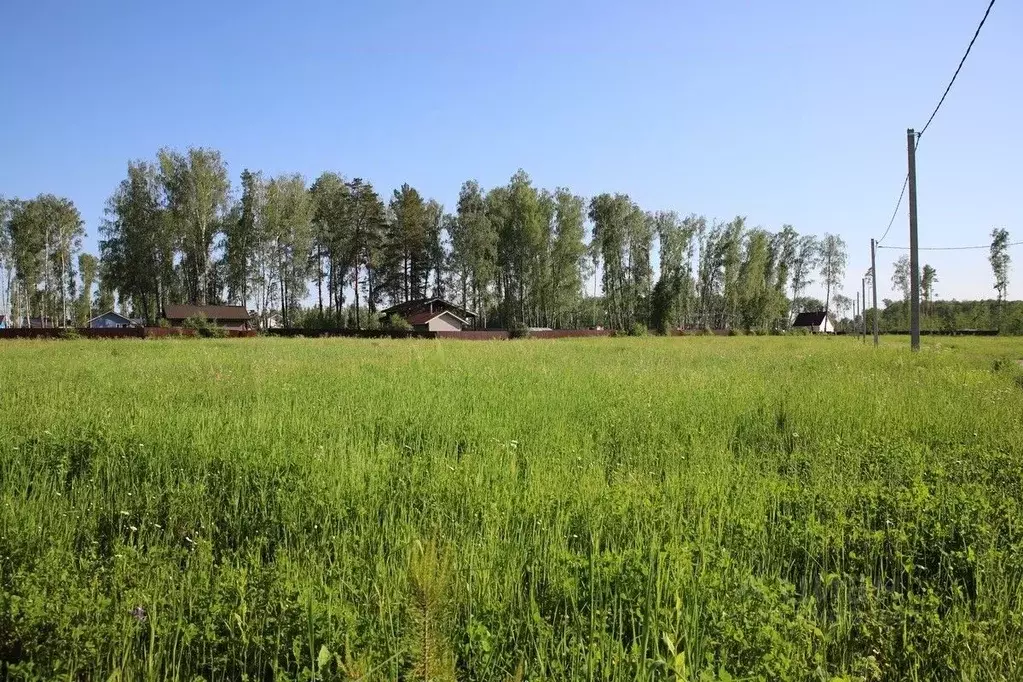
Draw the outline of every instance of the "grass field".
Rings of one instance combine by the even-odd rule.
[[[11,679],[130,680],[351,679],[507,680],[1018,680],[1023,678],[1023,401],[1023,344],[1009,339],[928,339],[918,356],[893,339],[877,350],[849,338],[651,338],[505,342],[293,340],[9,342],[0,346],[0,674]]]

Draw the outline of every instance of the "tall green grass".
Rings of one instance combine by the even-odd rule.
[[[930,339],[916,356],[894,341],[876,350],[847,338],[671,338],[472,343],[435,341],[273,340],[16,342],[0,347],[0,673],[11,679],[278,680],[396,679],[465,680],[1018,680],[1023,672],[1023,346],[1004,339]]]

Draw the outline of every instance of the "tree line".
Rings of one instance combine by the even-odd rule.
[[[775,231],[748,225],[741,215],[725,223],[669,211],[645,211],[627,195],[606,193],[586,199],[565,188],[541,189],[520,169],[502,186],[483,188],[474,180],[465,181],[451,210],[406,184],[383,196],[367,180],[326,171],[310,183],[299,174],[266,175],[246,168],[235,188],[220,152],[205,147],[184,150],[160,149],[152,160],[134,160],[108,200],[100,228],[98,256],[82,252],[84,222],[71,200],[51,195],[0,201],[0,261],[3,301],[13,319],[50,318],[78,323],[116,306],[127,314],[155,323],[168,303],[235,303],[254,311],[263,322],[277,316],[284,325],[371,326],[385,306],[428,296],[444,297],[478,313],[479,326],[578,327],[600,325],[615,329],[730,328],[758,332],[786,327],[792,314],[818,305],[841,316],[850,299],[841,295],[847,260],[847,244],[838,235],[801,235],[789,224]],[[820,303],[805,294],[816,283],[825,295]]]

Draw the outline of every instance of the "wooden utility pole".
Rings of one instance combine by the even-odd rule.
[[[873,323],[873,340],[875,348],[879,343],[879,331],[877,293],[876,251],[876,241],[871,238],[871,271],[872,293]]]
[[[911,312],[911,351],[920,351],[920,295],[918,239],[917,204],[916,171],[915,151],[916,147],[916,135],[914,129],[907,129],[908,174],[909,202],[911,290],[910,294]]]
[[[865,311],[866,307],[866,278],[861,278],[861,291],[863,304],[861,308],[861,333],[863,342],[865,345],[867,332],[866,323]]]

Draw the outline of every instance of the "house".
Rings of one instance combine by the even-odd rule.
[[[102,329],[135,327],[140,326],[136,320],[131,319],[112,310],[100,315],[92,318],[88,321],[86,326],[90,328],[98,328]]]
[[[232,305],[167,305],[164,310],[164,316],[172,327],[181,327],[188,318],[204,317],[211,323],[229,330],[250,330],[252,321],[250,313],[244,306]]]
[[[396,315],[403,318],[417,331],[461,331],[472,325],[475,314],[441,298],[426,298],[413,300],[393,306],[381,311],[381,315],[385,318],[391,315]]]
[[[812,312],[802,312],[797,315],[791,326],[795,329],[799,328],[808,330],[812,333],[834,333],[835,330],[832,321],[825,311],[816,311]]]
[[[250,311],[250,319],[262,329],[277,329],[283,327],[283,317],[278,311],[267,311],[265,315],[261,315],[256,311]]]

